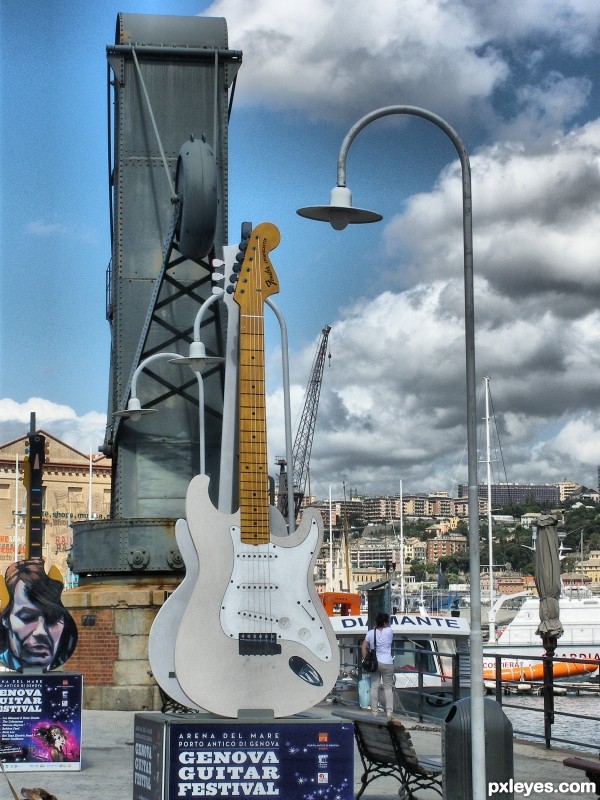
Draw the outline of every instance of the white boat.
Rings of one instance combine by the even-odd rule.
[[[397,713],[411,714],[438,721],[445,717],[453,701],[466,694],[464,684],[468,682],[469,662],[469,623],[463,618],[424,613],[397,614],[390,617],[390,626],[393,633],[392,651],[395,668],[394,708]],[[359,703],[359,681],[363,676],[361,668],[361,644],[368,630],[367,614],[349,616],[334,616],[330,618],[340,649],[341,672],[332,699],[339,702]],[[457,674],[454,666],[458,661],[459,669]]]
[[[583,597],[560,596],[560,619],[564,632],[558,640],[554,656],[558,658],[591,659],[600,662],[600,598],[591,596]],[[484,669],[492,669],[495,665],[493,654],[509,656],[501,660],[503,669],[534,663],[526,660],[527,656],[542,657],[545,652],[541,638],[536,632],[540,621],[539,612],[539,598],[532,597],[526,599],[512,620],[498,631],[496,641],[484,643]]]

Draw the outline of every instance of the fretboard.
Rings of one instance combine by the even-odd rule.
[[[268,255],[270,251],[278,245],[280,238],[279,230],[271,223],[262,223],[252,230],[245,247],[245,253],[236,284],[234,298],[240,308],[239,337],[239,432],[239,489],[241,540],[244,544],[261,545],[270,543],[268,477],[266,432],[263,305],[269,296],[279,291],[278,280]]]
[[[239,342],[239,493],[241,528],[241,541],[247,544],[267,544],[270,538],[269,523],[268,469],[267,460],[264,356],[264,328],[262,316],[247,315],[242,313],[240,317]]]

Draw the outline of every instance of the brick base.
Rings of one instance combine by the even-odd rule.
[[[148,637],[151,625],[166,596],[166,590],[173,590],[173,585],[125,586],[106,584],[94,584],[63,591],[62,602],[76,622],[79,637],[75,652],[64,666],[66,670],[83,673],[84,697],[84,708],[100,710],[160,710],[161,702],[159,692],[148,661]]]

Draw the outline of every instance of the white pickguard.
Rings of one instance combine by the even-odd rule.
[[[277,633],[277,638],[307,646],[319,659],[326,661],[332,658],[331,644],[326,632],[318,622],[318,615],[307,587],[307,570],[319,541],[319,530],[316,518],[312,517],[307,537],[293,550],[293,556],[273,538],[269,544],[258,546],[246,545],[240,541],[240,529],[237,525],[230,528],[233,548],[233,572],[221,606],[220,622],[226,636],[237,639],[241,633]]]

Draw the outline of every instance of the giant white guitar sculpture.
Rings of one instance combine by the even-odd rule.
[[[270,534],[266,437],[263,312],[265,300],[279,290],[277,277],[267,254],[279,244],[279,229],[265,222],[252,231],[233,297],[240,307],[239,352],[239,512],[229,515],[217,511],[208,497],[208,476],[198,475],[189,484],[186,500],[187,524],[198,555],[199,576],[179,628],[175,648],[175,670],[181,690],[198,706],[223,716],[236,717],[245,710],[272,712],[277,717],[298,713],[321,701],[334,685],[339,669],[339,653],[332,627],[315,590],[312,573],[322,541],[323,529],[320,513],[307,510],[297,531],[288,537],[275,537]]]

